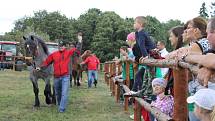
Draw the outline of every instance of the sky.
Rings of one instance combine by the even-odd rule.
[[[104,12],[105,11],[113,11],[119,15],[123,18],[127,17],[131,18],[131,17],[135,18],[137,16],[144,16],[148,15],[156,17],[160,22],[165,22],[171,19],[178,19],[184,22],[195,17],[199,15],[199,10],[203,2],[207,2],[206,3],[207,8],[211,8],[209,6],[212,0],[2,0],[0,6],[0,35],[2,35],[6,32],[10,32],[13,29],[15,21],[26,16],[33,16],[34,12],[41,10],[46,10],[49,12],[58,11],[62,14],[66,15],[69,18],[78,18],[82,14],[86,13],[88,9],[93,8],[97,8]]]

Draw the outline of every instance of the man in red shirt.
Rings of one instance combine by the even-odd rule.
[[[43,63],[41,67],[41,68],[45,68],[49,66],[47,65],[53,64],[54,70],[54,82],[55,92],[57,100],[57,102],[59,106],[58,110],[59,112],[63,112],[65,111],[68,100],[68,94],[70,82],[70,72],[69,68],[70,58],[74,53],[77,49],[76,48],[68,49],[67,51],[66,47],[66,43],[63,41],[59,41],[59,46],[58,48],[59,50],[49,55],[45,61]],[[37,68],[37,70],[40,70],[40,68]],[[80,54],[79,51],[78,53]]]
[[[80,64],[87,64],[88,74],[88,88],[91,88],[93,83],[94,83],[95,87],[96,87],[97,82],[98,78],[97,70],[99,70],[100,66],[100,62],[98,58],[93,54],[91,54]]]

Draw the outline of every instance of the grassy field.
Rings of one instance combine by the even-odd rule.
[[[32,85],[28,77],[28,72],[16,72],[9,70],[5,71],[0,71],[0,121],[132,121],[129,119],[129,115],[124,112],[122,105],[118,104],[114,102],[114,98],[110,96],[110,93],[108,88],[104,81],[99,81],[99,84],[97,88],[87,89],[86,82],[79,88],[75,87],[71,88],[70,92],[68,108],[65,113],[57,113],[57,106],[48,106],[45,104],[43,92],[44,88],[44,83],[41,79],[39,82],[40,88],[40,95],[39,93],[41,106],[38,110],[33,108],[34,97]],[[103,77],[100,73],[101,79],[103,79]]]

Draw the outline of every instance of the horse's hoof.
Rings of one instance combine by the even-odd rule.
[[[39,106],[38,106],[34,105],[32,109],[35,110],[37,110],[41,107]]]
[[[53,104],[47,104],[47,107],[52,107]]]
[[[47,98],[46,99],[46,104],[51,104],[51,99]]]

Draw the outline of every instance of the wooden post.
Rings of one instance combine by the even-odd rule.
[[[120,86],[121,85],[117,84],[115,89],[116,95],[115,97],[117,98],[115,98],[117,103],[119,103],[120,93]]]
[[[175,69],[173,70],[174,82],[174,112],[173,117],[174,121],[188,121],[188,111],[187,104],[186,100],[188,91],[187,92],[188,88],[188,74],[186,69],[178,68],[179,69]]]
[[[125,85],[129,87],[130,85],[130,62],[128,61],[125,62],[126,66],[126,80]]]
[[[116,102],[119,103],[120,93],[120,84],[118,83],[117,82],[115,90],[116,96]],[[121,69],[120,71],[121,67],[120,63],[117,67],[117,75],[119,75],[121,71]]]
[[[108,69],[107,67],[108,71],[108,75],[110,75],[110,63],[108,63]],[[109,76],[107,80],[107,85],[109,85]]]
[[[126,66],[125,64],[126,68],[126,79],[125,84],[128,88],[130,84],[130,72],[129,74],[130,69],[130,65],[128,61],[125,62]],[[125,97],[124,105],[124,109],[127,113],[128,109],[128,97]]]
[[[113,79],[116,74],[116,64],[114,62],[112,68],[113,66],[112,70],[113,68]],[[113,80],[112,81],[113,86],[112,89],[112,93],[114,97],[115,95],[115,90],[116,86]]]
[[[15,60],[16,62],[16,58],[12,56],[12,60],[13,62],[12,63],[13,67],[13,71],[15,71],[15,67],[16,63]]]
[[[113,83],[112,79],[113,69],[113,64],[111,62],[110,67],[110,76],[109,80],[110,88],[111,96],[112,94],[112,90],[113,85],[112,81]]]
[[[106,84],[107,82],[107,75],[106,77],[107,71],[107,64],[105,62],[104,67],[104,78]]]
[[[133,63],[134,75],[137,73],[138,69],[138,64],[137,63]]]
[[[134,121],[141,121],[141,107],[142,107],[135,99],[134,108]]]

